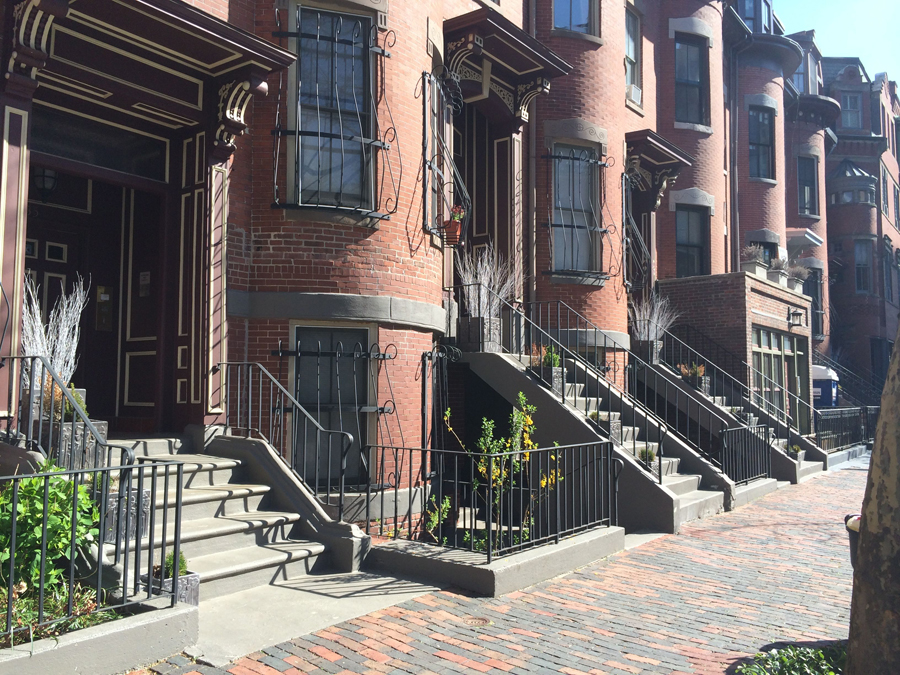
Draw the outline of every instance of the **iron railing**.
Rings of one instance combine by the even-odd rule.
[[[725,473],[738,485],[745,484],[757,479],[771,477],[771,449],[768,424],[759,425],[735,428],[725,430],[722,435],[722,466]]]
[[[219,364],[225,371],[226,390],[225,423],[230,432],[264,440],[270,444],[295,475],[304,483],[323,504],[337,508],[338,520],[342,520],[346,490],[351,486],[346,485],[347,464],[353,437],[351,433],[324,429],[317,421],[261,363],[232,362]],[[364,452],[359,460],[365,462]],[[314,467],[311,473],[306,468],[310,466]],[[367,472],[366,468],[361,473],[364,477]]]
[[[563,538],[590,529],[617,524],[617,480],[624,461],[615,457],[612,442],[607,442],[492,453],[373,446],[370,450],[374,465],[373,477],[366,494],[365,527],[367,533],[389,538],[414,540],[439,546],[484,553],[489,563],[495,557],[558,542]]]
[[[134,463],[134,451],[128,447],[108,443],[104,434],[100,433],[83,408],[83,404],[54,371],[47,359],[41,356],[5,357],[3,372],[7,380],[5,388],[0,389],[0,396],[5,395],[5,409],[0,420],[0,437],[8,444],[20,446],[49,458],[58,466],[73,470]]]
[[[814,349],[813,354],[813,363],[830,368],[836,372],[840,378],[839,385],[842,392],[846,391],[853,398],[865,405],[879,405],[884,385],[883,381],[873,384],[876,380],[874,374],[868,371],[855,372],[842,364]]]
[[[168,598],[173,607],[181,589],[178,564],[172,565],[171,575],[166,577],[165,562],[170,553],[175,562],[181,557],[181,532],[183,463],[155,461],[138,465],[58,470],[0,478],[0,550],[5,554],[0,569],[0,648],[58,634],[92,622],[93,615],[104,614],[109,618],[126,607],[155,598]]]
[[[879,406],[865,406],[863,407],[823,409],[817,412],[816,444],[823,450],[829,453],[873,441],[880,411]]]
[[[705,355],[713,363],[718,364],[718,369],[730,375],[737,380],[749,386],[749,367],[744,358],[730,351],[691,325],[682,323],[672,327],[668,332],[684,344],[689,345],[698,352]]]
[[[526,316],[523,312],[483,285],[474,284],[454,287],[460,306],[458,341],[462,350],[510,353],[529,368],[530,372],[547,385],[560,400],[578,410],[601,429],[619,448],[628,453],[662,484],[663,441],[668,431],[667,423],[653,411],[631,397],[627,390],[624,373],[609,375],[611,369],[593,363],[576,351],[572,351]]]

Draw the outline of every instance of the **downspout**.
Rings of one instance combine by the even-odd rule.
[[[732,263],[732,271],[738,271],[740,267],[741,235],[740,220],[740,193],[738,183],[739,174],[737,156],[738,152],[737,143],[739,130],[740,108],[738,103],[739,95],[739,55],[750,46],[753,40],[752,35],[748,35],[740,42],[732,47],[731,70],[732,87],[729,96],[731,108],[731,130],[729,142],[730,167],[731,217],[732,249],[731,253]]]
[[[526,249],[528,256],[528,271],[530,279],[527,288],[526,302],[537,302],[537,296],[536,282],[537,276],[536,251],[537,239],[536,190],[536,160],[537,102],[537,97],[531,103],[529,115],[528,138],[529,154],[528,165],[528,193],[527,197],[528,207],[528,238]],[[536,0],[529,0],[528,10],[529,16],[529,26],[532,37],[536,37]]]

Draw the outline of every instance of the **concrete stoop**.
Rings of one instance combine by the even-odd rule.
[[[625,530],[619,527],[603,527],[563,539],[558,543],[550,544],[496,558],[487,564],[486,554],[440,547],[406,540],[397,540],[373,546],[366,560],[365,566],[368,571],[388,573],[411,579],[425,580],[429,583],[457,587],[486,597],[498,597],[569,572],[623,550],[625,545]]]
[[[869,450],[867,444],[862,444],[830,453],[827,458],[827,463],[828,469],[866,454]]]
[[[768,494],[777,490],[779,486],[779,482],[773,478],[764,478],[755,480],[743,485],[736,487],[734,507],[736,508],[750,503]]]

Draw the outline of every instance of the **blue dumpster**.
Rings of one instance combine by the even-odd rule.
[[[839,403],[839,391],[838,389],[839,377],[835,371],[824,366],[816,365],[812,365],[813,391],[814,404],[815,408],[823,408],[836,407]]]

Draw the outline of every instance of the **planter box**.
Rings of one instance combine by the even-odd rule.
[[[75,456],[72,466],[77,469],[93,468],[98,464],[103,467],[107,458],[96,456],[100,450],[95,438],[85,438],[86,426],[80,422],[51,423],[48,419],[34,421],[32,434],[35,440],[41,435],[41,444],[45,452],[60,466],[66,468],[70,466],[70,455],[74,452]],[[108,421],[91,420],[99,435],[101,440],[105,442],[108,435]],[[50,438],[51,428],[53,434],[52,443]],[[74,426],[74,444],[72,439]]]
[[[766,278],[768,269],[768,267],[765,263],[757,261],[745,261],[741,263],[741,270],[759,277]]]
[[[769,269],[767,273],[768,280],[779,285],[783,287],[788,287],[788,276],[786,272],[782,270],[773,270]]]
[[[196,606],[199,606],[200,584],[200,574],[189,571],[184,575],[179,576],[176,597],[177,601]],[[171,592],[173,579],[169,578],[162,581],[162,590],[165,592]],[[159,580],[154,578],[150,588],[154,594],[158,594]],[[148,575],[142,573],[141,580],[143,586],[145,592],[148,585]]]
[[[138,509],[142,515],[140,537],[146,537],[149,533],[149,522],[151,493],[149,489],[144,489],[138,499],[138,489],[132,488],[130,495],[116,491],[110,493],[107,503],[105,518],[105,527],[104,542],[115,543],[118,535],[120,541],[133,540],[137,539]]]
[[[635,340],[635,352],[638,357],[651,365],[655,365],[659,364],[662,345],[662,341],[639,340]]]
[[[692,376],[682,377],[685,381],[705,395],[709,396],[711,384],[710,376],[704,376]]]
[[[804,284],[803,280],[797,279],[792,277],[788,279],[788,287],[793,291],[798,293],[802,293]]]
[[[804,460],[806,452],[804,449],[798,452],[788,451],[788,454],[791,459],[800,462]]]
[[[475,352],[479,351],[497,353],[501,351],[501,321],[499,317],[459,317],[458,347],[464,351]]]
[[[529,369],[540,379],[545,380],[550,377],[551,390],[556,394],[562,395],[564,383],[563,367],[539,366],[533,366]]]

